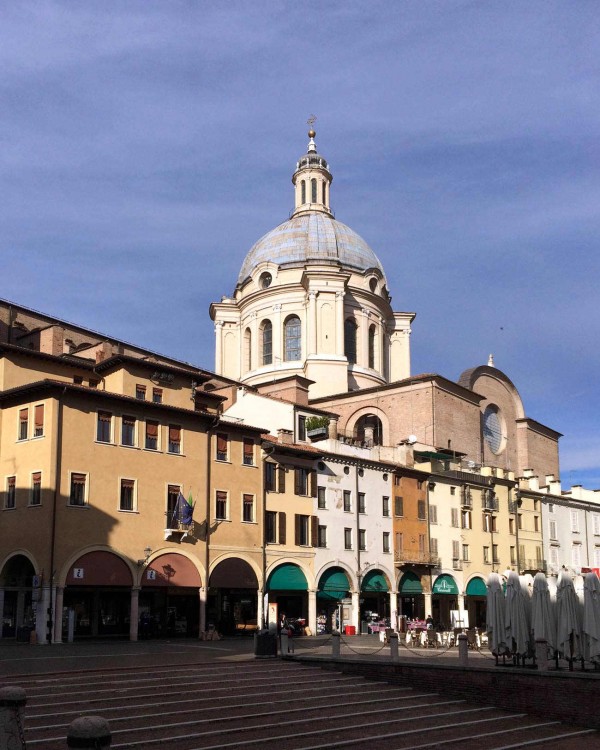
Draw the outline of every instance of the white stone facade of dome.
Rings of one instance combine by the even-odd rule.
[[[333,218],[329,202],[332,177],[326,160],[317,153],[312,130],[307,153],[300,159],[292,179],[295,189],[295,208],[290,219],[269,232],[254,245],[244,259],[233,296],[211,305],[210,314],[215,323],[215,372],[255,386],[296,375],[310,380],[309,393],[311,398],[360,389],[405,378],[410,375],[410,326],[414,313],[392,311],[383,266],[367,243],[350,228]]]

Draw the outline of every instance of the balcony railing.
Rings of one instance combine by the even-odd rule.
[[[538,559],[526,559],[524,560],[520,560],[520,565],[521,571],[526,572],[536,572],[540,571],[546,573],[547,571],[547,561]]]
[[[469,495],[467,496],[463,495],[461,499],[461,505],[463,508],[472,509],[473,507],[473,501],[471,496]]]
[[[397,564],[405,564],[422,565],[435,567],[439,567],[440,561],[439,556],[428,552],[422,552],[400,551],[396,550],[394,554],[394,559]]]
[[[452,564],[452,568],[455,570],[462,570],[463,565],[463,561],[459,559],[453,559]]]
[[[499,503],[497,498],[484,498],[482,506],[484,511],[491,512],[498,512],[499,508]]]

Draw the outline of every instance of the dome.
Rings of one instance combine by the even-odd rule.
[[[290,265],[303,264],[308,262],[338,264],[361,272],[371,268],[377,269],[385,277],[382,265],[373,251],[361,237],[346,225],[319,211],[310,211],[295,216],[281,224],[258,240],[245,257],[238,279],[238,284],[242,284],[260,263],[269,261],[279,265]]]

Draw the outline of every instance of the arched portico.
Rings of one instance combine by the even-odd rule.
[[[210,571],[207,619],[209,629],[213,625],[222,633],[232,635],[255,631],[260,624],[259,600],[259,578],[253,562],[239,557],[231,556],[220,560]]]
[[[26,551],[15,551],[5,558],[0,571],[0,638],[17,638],[21,639],[29,638],[29,633],[35,626],[38,618],[37,605],[40,591],[38,587],[34,587],[35,566],[32,557]]]

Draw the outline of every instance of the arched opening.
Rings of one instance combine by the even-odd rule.
[[[383,573],[379,570],[370,570],[363,578],[361,583],[360,612],[360,622],[386,621],[386,625],[390,625],[389,619],[390,615],[389,602],[389,590],[388,583]]]
[[[326,185],[325,181],[323,181],[322,186],[322,202],[325,206],[326,204]]]
[[[368,447],[376,445],[383,445],[383,428],[381,420],[376,415],[368,414],[360,417],[357,421],[354,430],[354,438]]]
[[[350,584],[346,573],[339,567],[331,567],[321,575],[318,585],[317,596],[317,634],[329,633],[341,628],[340,609],[342,601],[350,597]]]
[[[375,370],[375,366],[376,338],[376,328],[374,324],[369,326],[368,337],[368,367]]]
[[[314,177],[312,180],[311,178],[311,202],[316,204],[317,200],[317,181]]]
[[[306,184],[304,180],[302,180],[301,183],[301,204],[305,204],[306,202]]]
[[[285,361],[296,361],[301,359],[301,322],[298,316],[291,316],[284,322],[284,341]]]
[[[402,618],[413,620],[425,620],[426,615],[425,611],[423,589],[420,577],[412,571],[408,571],[403,574],[399,584],[400,614]]]
[[[356,364],[357,360],[357,324],[353,318],[346,318],[344,325],[344,352],[350,364]]]
[[[298,565],[291,563],[284,563],[273,570],[268,577],[266,588],[269,595],[269,602],[277,602],[278,618],[284,612],[288,619],[296,619],[307,620],[308,614],[308,584],[303,571]]]
[[[243,368],[244,373],[249,372],[252,368],[251,364],[252,356],[252,335],[251,330],[249,327],[245,329],[244,336]]]
[[[272,364],[272,324],[270,320],[264,320],[261,324],[260,328],[261,342],[261,361],[263,366]]]
[[[35,573],[33,566],[28,558],[23,555],[15,555],[6,562],[0,577],[0,585],[4,590],[4,597],[3,610],[0,610],[0,627],[2,627],[2,638],[21,637],[20,631],[25,631],[28,641],[28,634],[33,627],[35,618],[32,596],[33,577]]]
[[[257,610],[258,580],[252,567],[245,561],[239,558],[229,558],[219,563],[211,573],[210,578],[207,618],[209,625],[214,624],[220,633],[231,635],[257,630]]]

